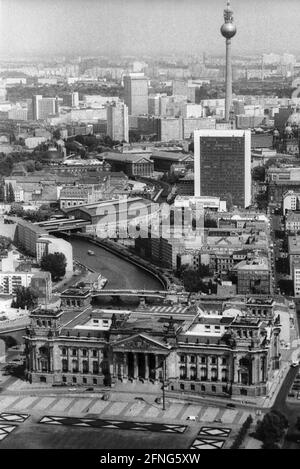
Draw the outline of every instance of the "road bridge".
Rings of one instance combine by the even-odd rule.
[[[118,297],[123,296],[127,297],[150,298],[152,298],[165,299],[168,294],[170,294],[170,292],[166,291],[162,291],[140,290],[128,290],[122,289],[118,290],[102,289],[104,290],[97,291],[93,291],[92,293],[92,297],[105,297],[103,296]]]
[[[52,220],[36,223],[35,224],[46,230],[50,233],[59,232],[78,231],[83,229],[84,228],[89,225],[91,225],[91,221],[80,219],[72,219],[66,218],[68,219]]]

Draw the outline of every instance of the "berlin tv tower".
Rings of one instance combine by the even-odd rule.
[[[224,11],[224,19],[225,23],[221,26],[221,33],[226,39],[226,84],[225,107],[225,121],[227,122],[229,121],[230,111],[232,103],[232,76],[231,53],[231,38],[235,36],[236,32],[236,27],[233,21],[233,12],[230,6],[230,1],[228,0],[226,9]]]

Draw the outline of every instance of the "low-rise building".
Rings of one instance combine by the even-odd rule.
[[[222,212],[226,212],[226,201],[222,201],[217,197],[208,197],[204,196],[194,197],[183,196],[177,195],[174,201],[174,208],[186,208],[191,207],[189,208],[195,209],[198,203],[204,209],[208,209],[213,211]]]
[[[300,209],[300,192],[296,192],[292,190],[287,190],[283,195],[282,201],[283,213],[285,215],[287,211],[295,211]]]
[[[18,271],[8,272],[4,272],[0,271],[0,293],[4,295],[14,295],[21,286],[26,288],[31,287],[33,291],[37,294],[38,298],[41,298],[49,300],[52,295],[52,289],[51,274],[48,272],[35,272],[31,271],[27,272]]]
[[[293,275],[294,265],[300,263],[300,236],[295,235],[297,236],[288,236],[288,254],[290,270],[290,275]]]
[[[299,262],[295,262],[293,266],[293,279],[294,295],[295,297],[299,297],[300,295],[300,262],[298,261]]]
[[[286,231],[292,232],[296,232],[295,233],[300,230],[300,211],[289,211],[286,213],[285,220],[285,227]]]
[[[182,164],[188,169],[193,169],[194,163],[194,159],[193,155],[189,154],[185,154],[180,152],[177,152],[154,150],[151,159],[154,163],[154,171],[170,171],[171,165],[178,164]]]
[[[131,152],[117,153],[109,152],[102,155],[111,166],[113,171],[123,171],[128,177],[137,176],[148,177],[152,177],[154,168],[154,165],[150,158],[148,154],[140,153],[129,153]]]
[[[15,233],[15,237],[14,241],[18,246],[19,244],[24,251],[33,256],[36,256],[37,249],[37,242],[40,237],[47,236],[48,232],[44,229],[37,225],[29,222],[18,217],[17,221],[17,225]]]
[[[80,174],[84,174],[90,171],[94,171],[101,172],[105,171],[110,172],[111,168],[110,164],[103,159],[99,160],[94,158],[90,159],[82,159],[68,158],[60,164],[51,168],[51,172],[80,175]]]
[[[63,188],[60,192],[59,201],[60,199],[60,208],[63,209],[68,208],[66,207],[76,206],[88,203],[88,190],[89,189],[76,186],[75,187],[71,186],[70,186]]]
[[[234,268],[237,276],[237,293],[241,295],[250,295],[254,294],[258,295],[269,295],[271,292],[271,275],[269,261],[267,257],[256,257],[239,262]]]

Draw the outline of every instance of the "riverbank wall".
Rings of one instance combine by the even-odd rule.
[[[121,258],[130,263],[147,272],[156,278],[162,285],[164,290],[169,290],[171,286],[169,279],[163,275],[163,273],[146,261],[132,253],[128,251],[128,249],[123,246],[118,245],[117,243],[110,240],[104,239],[96,238],[91,235],[81,233],[77,233],[72,235],[72,237],[86,240]]]

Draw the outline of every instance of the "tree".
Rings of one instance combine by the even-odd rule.
[[[265,167],[263,166],[256,166],[252,171],[252,179],[256,181],[264,182],[265,180]]]
[[[210,217],[205,217],[204,220],[204,227],[207,228],[217,228],[217,221],[214,219]]]
[[[209,270],[209,266],[205,264],[200,264],[198,268],[198,273],[200,277],[201,278],[209,276],[210,271]]]
[[[49,219],[52,213],[53,212],[49,209],[51,208],[44,209],[43,210],[41,206],[38,211],[29,210],[25,211],[23,215],[24,219],[28,220],[34,223],[37,222],[41,222]]]
[[[243,424],[238,433],[231,447],[231,449],[236,449],[240,448],[241,444],[242,444],[251,425],[253,421],[251,414],[249,414],[249,415]]]
[[[34,308],[37,304],[38,295],[37,294],[32,288],[28,287],[21,286],[16,289],[15,295],[15,299],[11,302],[11,307],[24,309],[26,306],[29,310],[30,309]]]
[[[53,132],[53,138],[57,140],[59,140],[61,137],[61,133],[60,129],[55,129]]]
[[[5,191],[4,186],[2,183],[0,186],[0,200],[2,203],[5,199]]]
[[[207,289],[204,284],[202,280],[202,278],[209,275],[209,269],[208,265],[200,264],[198,270],[189,269],[183,270],[182,274],[182,278],[185,290],[189,292],[198,292],[203,290],[201,289]]]
[[[279,444],[276,444],[273,440],[269,439],[267,439],[264,443],[262,447],[262,449],[280,449],[278,445]]]
[[[262,210],[266,210],[266,209],[268,205],[268,196],[266,192],[260,192],[256,194],[256,201],[258,208],[258,209]]]
[[[200,291],[202,283],[201,279],[197,272],[197,271],[190,269],[189,270],[185,270],[183,273],[183,282],[185,290],[189,292],[196,292]]]
[[[37,171],[41,171],[43,168],[43,164],[41,162],[37,161],[35,161],[35,170]]]
[[[14,215],[18,217],[23,217],[25,212],[24,211],[23,207],[17,203],[16,204],[12,204],[9,214],[10,215]]]
[[[28,160],[26,163],[26,170],[29,172],[34,172],[35,170],[35,162],[32,160]]]
[[[275,443],[279,441],[283,437],[284,431],[288,426],[288,422],[285,416],[280,412],[276,410],[272,410],[265,415],[262,421],[258,422],[256,429],[255,436],[258,439],[262,441],[270,447],[271,443]]]
[[[13,188],[11,183],[8,184],[7,193],[7,202],[11,203],[15,201],[15,197]]]
[[[41,260],[41,266],[42,270],[50,272],[51,274],[52,281],[56,281],[63,277],[65,277],[64,276],[66,272],[66,258],[64,254],[63,253],[55,252],[56,253],[45,255],[43,256]]]

